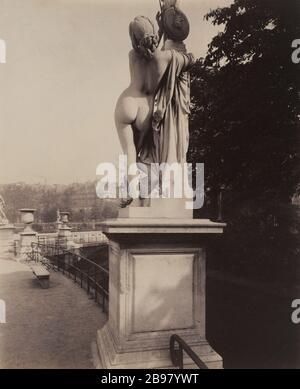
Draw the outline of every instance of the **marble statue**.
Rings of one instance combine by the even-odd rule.
[[[115,113],[115,123],[123,151],[127,156],[128,166],[138,162],[138,168],[146,173],[148,181],[150,165],[154,163],[162,163],[185,162],[188,145],[188,119],[190,98],[189,93],[189,80],[188,71],[195,61],[193,55],[187,53],[183,41],[188,34],[189,28],[188,21],[180,9],[176,8],[176,1],[166,1],[162,4],[162,11],[157,17],[159,31],[149,18],[144,16],[138,16],[129,24],[129,32],[133,49],[129,52],[130,84],[123,92],[117,102]],[[133,200],[129,197],[122,200],[121,207],[125,207]],[[147,197],[147,193],[143,193],[143,184],[140,182],[140,198]],[[164,43],[162,49],[157,48],[163,35]],[[128,184],[136,175],[128,175]]]

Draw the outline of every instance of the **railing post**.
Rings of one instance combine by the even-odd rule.
[[[173,365],[182,369],[184,368],[184,363],[183,352],[184,350],[187,354],[198,367],[200,369],[208,369],[207,365],[203,362],[193,350],[185,343],[183,339],[181,339],[178,335],[174,334],[170,337],[170,355]],[[178,344],[178,349],[174,348],[176,343]]]
[[[77,264],[78,260],[77,256],[75,259],[75,254],[73,257],[73,263],[74,277],[74,281],[76,284],[77,276]],[[75,267],[74,263],[76,259],[76,266]]]
[[[223,216],[223,192],[225,188],[225,186],[221,186],[220,189],[218,197],[218,215],[217,220],[218,222],[222,222]]]
[[[97,303],[97,289],[96,274],[96,266],[94,266],[94,282],[95,296],[95,300]]]
[[[63,271],[63,274],[65,274],[65,269],[66,255],[67,255],[66,253],[63,257],[62,267]]]
[[[87,292],[89,295],[90,291],[89,276],[89,268],[88,266],[87,273]]]

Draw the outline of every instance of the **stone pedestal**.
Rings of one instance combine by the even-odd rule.
[[[37,243],[37,233],[32,230],[30,231],[25,231],[21,233],[20,234],[20,251],[19,256],[22,258],[26,258],[28,252],[29,253],[31,251],[32,247],[32,243]]]
[[[20,209],[21,215],[21,221],[26,224],[25,225],[24,231],[20,234],[20,250],[19,255],[22,259],[26,259],[27,255],[31,250],[32,249],[31,244],[37,242],[37,233],[33,230],[31,226],[34,221],[34,217],[35,209],[27,208],[22,208],[24,209]]]
[[[67,249],[68,247],[68,243],[72,241],[72,229],[68,226],[69,218],[69,212],[60,212],[62,222],[61,220],[61,224],[60,227],[58,230],[58,238],[59,246],[64,248]]]
[[[62,222],[61,221],[57,221],[56,223],[56,227],[57,233],[59,231],[62,225]]]
[[[13,225],[9,224],[4,224],[6,225],[0,225],[0,255],[6,257],[11,255],[12,256],[14,252],[14,231],[15,229]]]
[[[110,240],[109,259],[109,319],[105,326],[98,331],[97,339],[98,351],[104,368],[172,368],[169,353],[169,342],[171,334],[177,334],[183,338],[210,368],[222,368],[222,359],[211,347],[206,340],[205,327],[205,261],[206,245],[211,234],[221,234],[225,225],[221,223],[214,223],[209,220],[134,218],[120,218],[102,223],[103,231]],[[194,367],[192,361],[186,356],[185,367]]]
[[[71,247],[73,242],[71,228],[66,226],[62,225],[58,232],[58,241],[59,247],[63,248],[64,249],[69,249],[70,245]]]
[[[70,227],[63,225],[62,225],[59,230],[58,233],[58,238],[65,239],[71,239],[72,237],[72,229]]]

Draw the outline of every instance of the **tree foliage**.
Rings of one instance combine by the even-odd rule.
[[[261,195],[281,197],[285,199],[293,195],[299,181],[299,129],[298,125],[299,103],[299,66],[291,62],[291,43],[296,36],[300,36],[299,20],[300,8],[296,1],[291,0],[289,8],[288,2],[275,0],[236,0],[231,6],[210,12],[206,17],[215,24],[225,24],[224,32],[219,33],[212,41],[205,61],[199,61],[193,73],[193,101],[191,157],[194,161],[198,157],[205,161],[209,174],[207,178],[210,186],[225,184],[227,188],[240,194],[244,191],[254,196]]]
[[[71,212],[70,219],[73,222],[80,222],[91,221],[92,219],[99,220],[108,217],[113,217],[116,213],[116,205],[109,201],[97,198],[95,187],[95,182],[88,182],[86,183],[80,183],[65,185],[48,185],[34,184],[16,183],[0,185],[0,193],[4,198],[6,203],[6,207],[5,211],[10,222],[13,223],[20,221],[20,214],[19,209],[24,208],[32,208],[36,209],[35,218],[36,223],[52,223],[56,221],[57,217],[57,210]]]
[[[264,239],[273,235],[275,225],[285,225],[288,231],[294,228],[294,218],[289,218],[290,222],[289,227],[284,221],[290,213],[291,199],[295,192],[300,181],[299,144],[299,65],[292,63],[291,56],[293,50],[291,46],[293,40],[300,37],[300,3],[296,0],[235,0],[232,5],[211,11],[205,18],[216,25],[223,26],[223,30],[211,40],[206,58],[199,60],[192,73],[192,95],[191,138],[189,156],[190,161],[205,163],[207,196],[207,204],[212,200],[212,194],[221,187],[225,186],[225,219],[229,223],[228,234],[236,232],[240,240],[247,235],[248,242],[243,241],[244,250],[249,250],[254,241],[249,238],[250,232],[261,232]]]

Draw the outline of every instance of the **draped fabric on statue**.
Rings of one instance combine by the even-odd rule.
[[[188,116],[190,112],[190,79],[187,71],[194,62],[194,58],[192,54],[185,54],[172,49],[172,59],[161,81],[157,92],[155,96],[152,122],[152,126],[140,141],[134,143],[139,144],[138,151],[138,160],[140,172],[144,172],[144,178],[140,178],[140,184],[141,198],[150,192],[147,186],[150,182],[150,164],[156,163],[159,164],[166,163],[171,164],[176,162],[181,163],[186,162],[186,154],[188,149],[189,139]],[[152,182],[155,186],[159,185],[159,168],[152,165]]]
[[[184,54],[172,49],[172,58],[169,66],[160,84],[155,97],[152,123],[152,127],[149,131],[143,142],[139,151],[139,161],[146,164],[155,162],[160,163],[171,163],[176,162],[181,163],[185,162],[189,139],[188,118],[190,111],[190,80],[187,71],[189,67],[193,64],[194,60],[192,54]]]

